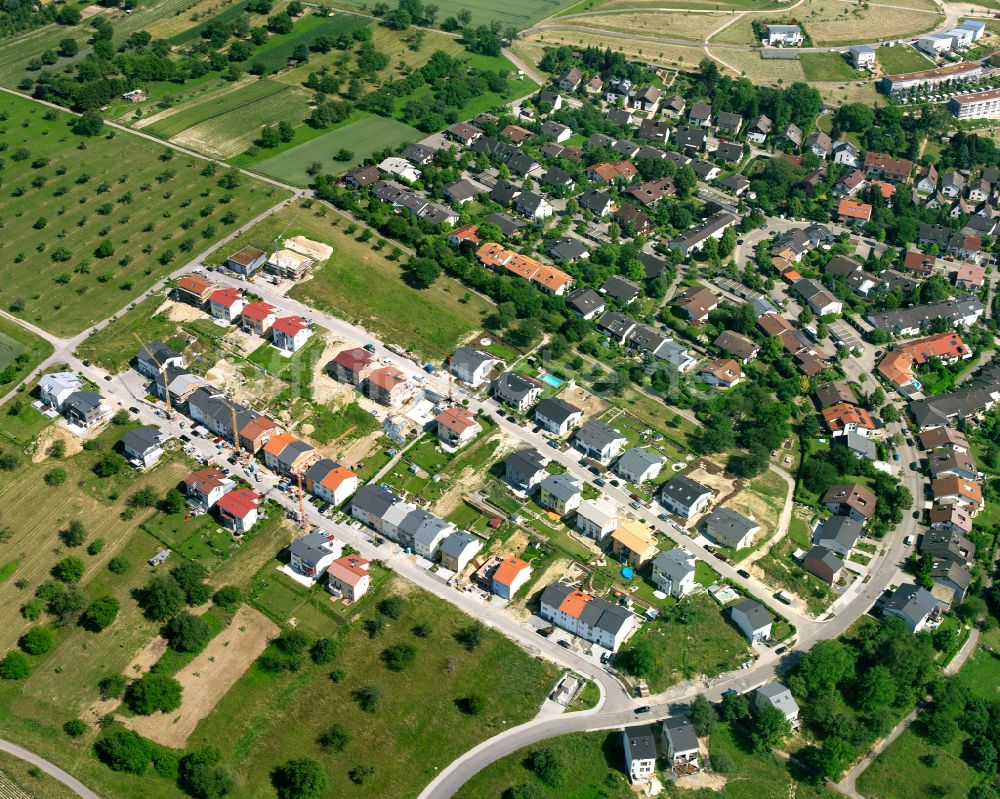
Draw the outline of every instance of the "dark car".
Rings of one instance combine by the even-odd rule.
[[[921,512],[918,510],[913,512],[913,518],[917,520],[921,519]]]
[[[612,479],[610,482],[611,485],[615,487],[619,487],[621,482],[615,479]]]
[[[105,375],[103,379],[107,382],[113,381],[112,380],[112,376],[110,375]]]
[[[630,493],[629,495],[630,499],[631,499],[638,502],[643,502],[642,497],[641,497],[635,493]]]
[[[192,439],[188,436],[184,434],[180,435],[180,440],[186,443],[190,443]]]
[[[781,646],[774,650],[776,655],[781,655],[787,652],[789,647],[785,646]]]
[[[571,645],[569,641],[563,639],[558,641],[558,645],[566,649],[570,649]]]
[[[638,715],[639,714],[649,713],[651,710],[651,706],[645,705],[635,708],[634,713]]]
[[[750,579],[751,576],[749,572],[745,570],[741,569],[737,570],[737,574],[741,577],[745,579]]]
[[[138,414],[140,413],[140,409],[138,407],[134,406],[130,406],[128,410],[132,413],[134,414]]]
[[[715,557],[721,561],[726,562],[728,562],[728,558],[722,553],[720,552],[716,552],[714,554],[713,552],[714,556]]]

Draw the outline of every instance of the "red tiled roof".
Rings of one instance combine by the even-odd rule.
[[[212,303],[228,309],[232,307],[235,303],[243,300],[243,294],[239,289],[226,287],[216,290],[210,295],[209,300]]]
[[[302,316],[292,315],[294,316],[284,317],[276,320],[272,329],[277,332],[293,337],[304,330],[309,330],[309,324]]]
[[[227,493],[218,501],[218,506],[221,511],[233,517],[243,519],[258,508],[260,497],[257,493],[249,489],[241,488]]]
[[[242,317],[256,321],[263,321],[268,317],[277,313],[278,309],[269,303],[261,301],[248,304],[241,312]]]

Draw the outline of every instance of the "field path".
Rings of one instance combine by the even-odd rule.
[[[84,799],[102,799],[96,794],[71,775],[55,765],[26,749],[4,740],[0,740],[0,750],[19,759],[32,764],[49,776],[58,781]]]

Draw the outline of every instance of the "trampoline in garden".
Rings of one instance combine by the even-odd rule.
[[[621,569],[621,574],[624,579],[629,580],[633,579],[635,573],[633,569],[629,567],[625,567]]]

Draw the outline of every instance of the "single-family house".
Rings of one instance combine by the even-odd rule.
[[[475,388],[481,386],[495,367],[502,365],[502,361],[490,353],[467,346],[463,346],[457,349],[448,360],[448,367],[453,376]]]
[[[375,367],[375,357],[373,353],[361,347],[344,349],[334,357],[330,368],[337,380],[357,387],[361,386]]]
[[[287,352],[293,353],[299,350],[312,335],[312,328],[309,322],[301,316],[293,315],[286,317],[278,318],[274,323],[271,331],[273,344],[278,348]]]
[[[184,480],[186,501],[189,507],[195,512],[205,512],[215,506],[222,496],[234,486],[234,482],[218,469],[211,466],[203,469],[192,471]]]
[[[656,555],[652,562],[652,580],[659,590],[668,595],[680,598],[690,594],[695,588],[696,561],[694,557],[679,546]]]
[[[861,536],[863,531],[862,522],[849,516],[841,515],[834,515],[820,523],[815,529],[814,540],[815,544],[846,558],[854,547]]]
[[[73,394],[79,391],[83,385],[82,377],[73,372],[60,372],[43,375],[38,382],[39,398],[46,406],[56,411],[61,411],[66,400]]]
[[[595,420],[590,420],[581,427],[576,433],[573,440],[574,447],[589,457],[605,465],[609,464],[620,452],[627,440],[622,434],[602,422]]]
[[[725,329],[715,340],[712,344],[745,364],[757,356],[759,348],[754,341],[739,333]]]
[[[585,500],[580,503],[577,509],[576,522],[576,529],[583,535],[594,539],[599,543],[619,526],[619,513],[617,505],[609,499],[603,498],[593,500]]]
[[[823,503],[831,512],[846,515],[862,523],[870,519],[875,510],[876,500],[874,493],[859,483],[846,483],[831,486],[821,499]]]
[[[327,568],[327,589],[332,595],[341,597],[348,602],[354,602],[362,598],[369,589],[371,584],[370,562],[357,554],[351,554],[335,559]]]
[[[530,564],[519,558],[514,557],[505,559],[498,564],[491,577],[491,592],[503,599],[509,600],[514,597],[520,588],[530,579],[532,572]]]
[[[407,391],[406,382],[403,372],[392,366],[385,366],[374,370],[368,376],[366,384],[368,397],[384,406],[395,406],[401,403]]]
[[[459,406],[443,409],[435,417],[437,438],[446,448],[457,449],[471,442],[482,431],[482,427],[477,420],[475,415],[466,408]]]
[[[656,538],[643,523],[635,521],[625,521],[618,526],[611,535],[612,545],[612,554],[620,560],[637,568],[655,556],[658,550]]]
[[[768,46],[796,46],[801,45],[804,39],[802,30],[799,25],[779,24],[769,24],[765,26],[765,41]]]
[[[68,422],[78,427],[87,428],[101,419],[105,415],[101,396],[98,392],[84,391],[77,390],[67,396],[62,405],[61,412]]]
[[[267,302],[260,301],[247,304],[242,310],[240,317],[240,325],[243,330],[261,337],[267,336],[276,320],[279,309]]]
[[[331,534],[318,531],[295,538],[289,547],[290,557],[290,566],[298,573],[310,578],[315,582],[323,576],[334,561],[341,557],[344,545]]]
[[[558,436],[562,437],[579,424],[582,419],[582,409],[557,397],[551,397],[541,400],[535,409],[534,414],[535,422],[546,431]]]
[[[683,475],[677,475],[662,485],[660,492],[660,504],[669,512],[685,520],[689,520],[707,508],[713,496],[712,490],[692,479]]]
[[[924,630],[940,616],[941,605],[928,591],[918,585],[906,584],[898,587],[886,601],[883,607],[883,613],[902,619],[910,631],[915,634]]]
[[[705,520],[705,534],[718,545],[737,550],[743,549],[750,546],[761,529],[760,525],[756,521],[745,516],[728,507],[717,507]]]
[[[798,726],[799,708],[789,688],[783,683],[777,680],[758,687],[753,691],[752,705],[757,711],[769,706],[780,711],[793,728]]]
[[[438,550],[441,564],[446,568],[457,573],[462,572],[482,548],[483,544],[481,539],[465,530],[458,530],[451,533],[442,541]]]
[[[249,531],[257,521],[259,506],[261,498],[256,492],[246,488],[238,488],[222,495],[216,504],[219,511],[221,524],[236,535],[242,535]]]
[[[704,287],[694,286],[685,290],[672,304],[681,309],[692,322],[699,323],[706,321],[710,313],[718,307],[718,298],[710,291]]]
[[[659,475],[665,462],[664,458],[657,454],[648,450],[636,447],[628,450],[619,458],[614,467],[615,473],[628,482],[637,485],[653,480]]]
[[[577,289],[566,297],[566,304],[572,311],[585,320],[591,320],[604,312],[606,306],[603,297],[592,289]]]
[[[516,490],[528,493],[548,475],[545,467],[548,461],[538,450],[531,448],[515,451],[504,460],[505,481]]]
[[[214,317],[231,323],[239,318],[245,303],[243,293],[239,289],[227,287],[215,290],[209,297],[209,312]]]
[[[183,369],[186,364],[184,356],[177,352],[172,348],[160,342],[152,342],[144,345],[138,351],[136,358],[136,367],[140,374],[151,379],[169,367]]]
[[[672,717],[664,720],[662,726],[662,735],[666,745],[666,752],[668,761],[671,767],[675,767],[688,765],[697,766],[699,754],[699,745],[697,736],[693,725],[687,717]]]
[[[156,464],[163,454],[163,444],[167,436],[155,427],[141,427],[127,431],[122,438],[121,442],[126,459],[137,468],[147,469]]]
[[[539,505],[555,512],[560,516],[565,516],[580,506],[582,498],[582,484],[581,479],[567,472],[548,476],[542,480],[539,486]]]
[[[809,550],[803,558],[802,565],[805,570],[829,584],[834,585],[839,581],[845,565],[843,559],[834,552],[822,546],[816,545]]]
[[[542,389],[542,384],[534,378],[513,372],[504,372],[491,383],[491,394],[499,401],[521,413],[525,412],[539,400]]]
[[[657,754],[656,741],[652,728],[647,725],[629,727],[622,732],[623,746],[625,754],[626,768],[630,781],[634,783],[650,779],[654,776]]]
[[[711,360],[704,364],[701,371],[701,379],[706,383],[721,389],[729,389],[739,384],[743,379],[742,369],[736,360],[729,358]]]
[[[755,600],[751,599],[746,599],[733,606],[730,610],[731,619],[736,625],[752,643],[758,643],[770,638],[773,619],[765,607]]]

